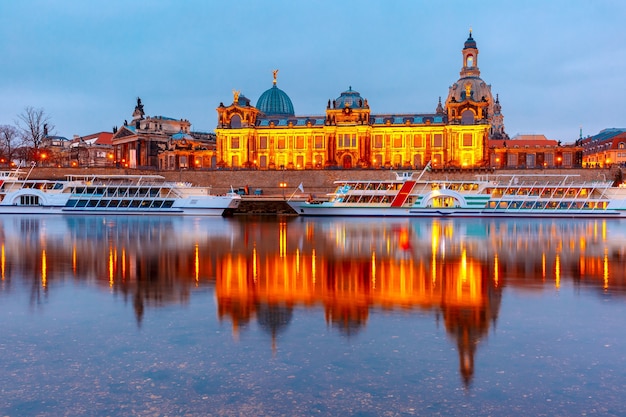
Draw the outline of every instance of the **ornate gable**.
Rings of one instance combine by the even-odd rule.
[[[133,131],[129,129],[125,126],[123,126],[113,135],[112,140],[120,139],[125,138],[131,136],[137,136],[137,134]]]

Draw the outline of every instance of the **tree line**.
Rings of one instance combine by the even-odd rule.
[[[54,127],[51,123],[50,117],[43,108],[26,107],[23,112],[17,115],[13,125],[0,125],[0,165],[7,166],[12,166],[13,163],[37,162],[46,157],[43,148],[47,139],[54,135]]]

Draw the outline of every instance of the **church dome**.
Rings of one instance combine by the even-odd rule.
[[[471,100],[476,102],[485,101],[489,103],[493,103],[493,98],[490,85],[486,84],[480,77],[463,77],[450,87],[450,89],[447,102],[453,101],[460,102]]]
[[[264,92],[257,101],[256,108],[262,112],[267,116],[293,116],[295,114],[292,102],[288,95],[274,84],[271,88]]]
[[[336,99],[334,103],[336,108],[341,109],[346,107],[355,108],[365,108],[365,100],[361,97],[359,92],[353,90],[350,86],[347,91],[342,92],[339,98]]]

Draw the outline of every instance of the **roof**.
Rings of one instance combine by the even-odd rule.
[[[113,132],[100,132],[98,133],[80,137],[85,141],[92,141],[92,143],[102,145],[111,145],[112,143]]]
[[[293,116],[295,114],[292,102],[288,95],[274,84],[272,87],[264,92],[257,101],[256,108],[268,116],[280,115],[281,116]]]
[[[593,142],[600,141],[604,141],[610,139],[611,139],[616,136],[621,134],[626,133],[626,128],[609,128],[601,130],[597,135],[592,136],[589,140]]]
[[[472,38],[472,34],[471,31],[470,31],[468,39],[465,41],[464,45],[464,49],[476,49],[477,47],[476,41]]]

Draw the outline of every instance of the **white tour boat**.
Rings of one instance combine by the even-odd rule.
[[[578,175],[535,175],[521,174],[477,176],[475,180],[421,180],[423,172],[416,178],[408,171],[389,181],[336,181],[336,190],[328,196],[328,201],[288,201],[289,205],[301,216],[390,216],[413,217],[534,217],[605,218],[626,216],[626,188],[612,186],[613,181],[581,181],[577,179]]]
[[[19,171],[0,172],[0,214],[106,214],[205,215],[222,216],[226,209],[236,209],[242,198],[233,192],[222,195],[212,195],[210,187],[200,187],[181,182],[168,182],[160,175],[66,175],[64,180],[32,180]]]

